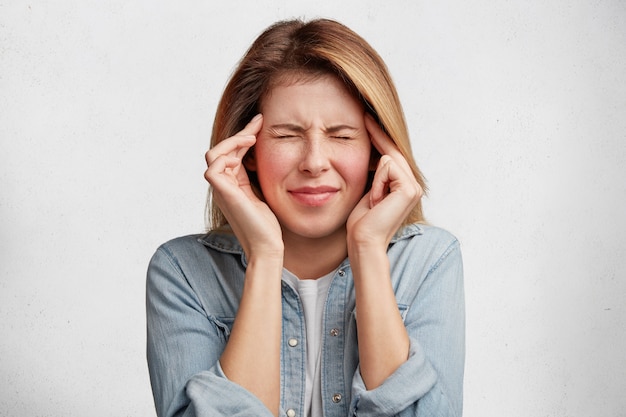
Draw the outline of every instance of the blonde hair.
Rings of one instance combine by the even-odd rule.
[[[262,98],[288,74],[299,74],[304,77],[331,74],[338,77],[364,106],[365,110],[373,116],[397,146],[408,162],[419,185],[426,191],[425,181],[413,158],[407,126],[397,92],[384,61],[366,41],[353,31],[340,23],[327,19],[318,19],[307,22],[296,20],[278,22],[269,27],[256,39],[243,57],[226,86],[216,111],[211,140],[211,147],[238,132],[259,112]],[[227,224],[227,220],[219,208],[212,200],[210,191],[207,203],[207,220],[209,228],[214,229]],[[424,221],[421,200],[405,220],[405,224]],[[249,173],[251,181],[260,196],[260,189],[253,173]]]

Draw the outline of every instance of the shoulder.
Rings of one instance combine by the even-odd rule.
[[[178,268],[182,268],[187,265],[202,264],[220,259],[243,256],[243,251],[238,241],[234,235],[226,229],[211,231],[205,234],[193,234],[177,237],[165,242],[158,247],[153,257],[151,262],[167,262]]]
[[[237,240],[233,234],[220,231],[212,231],[206,234],[195,234],[178,237],[161,244],[156,250],[149,263],[147,277],[149,287],[191,287],[200,298],[206,301],[211,298],[211,294],[215,289],[224,285],[239,285],[240,277],[245,269],[243,253]]]
[[[194,253],[199,251],[203,253],[213,250],[220,253],[242,254],[243,250],[234,234],[228,229],[217,229],[204,234],[193,234],[177,237],[167,241],[158,247],[157,252],[164,252],[174,257],[187,254]]]
[[[432,248],[435,250],[440,249],[446,249],[450,247],[459,245],[458,239],[450,232],[442,228],[434,226],[422,224],[410,224],[398,230],[391,242],[391,246],[398,246],[403,247],[416,245],[422,248]]]
[[[461,258],[459,240],[450,232],[442,228],[434,226],[421,224],[411,224],[404,227],[398,231],[391,242],[388,252],[391,261],[399,266],[401,265],[412,270],[419,270],[423,273],[427,273],[435,269],[448,258]]]
[[[444,229],[434,226],[419,224],[414,224],[405,227],[399,231],[389,247],[388,254],[391,263],[392,277],[398,300],[410,305],[426,282],[430,282],[429,288],[436,287],[448,291],[452,288],[460,288],[463,280],[462,260],[459,241],[453,234]]]
[[[193,250],[197,248],[202,246],[199,240],[205,235],[199,234],[189,234],[191,235],[182,236],[171,239],[167,241],[162,244],[157,248],[157,252],[161,251],[173,255],[179,253],[183,253],[189,250]]]
[[[203,235],[195,234],[175,238],[165,242],[158,247],[150,260],[148,270],[148,278],[162,275],[167,276],[173,276],[181,274],[187,265],[191,263],[191,259],[199,257],[202,251],[202,247],[198,239]]]

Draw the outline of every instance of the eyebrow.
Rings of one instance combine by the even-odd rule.
[[[281,124],[277,124],[270,126],[270,129],[283,129],[300,133],[304,133],[307,129],[299,125],[290,123],[283,123]],[[327,133],[335,133],[340,131],[349,130],[353,131],[358,129],[357,128],[346,124],[340,124],[325,128],[324,131]]]

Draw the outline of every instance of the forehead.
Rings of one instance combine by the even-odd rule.
[[[317,74],[288,73],[273,81],[271,86],[263,96],[259,104],[259,109],[263,114],[267,111],[280,109],[281,111],[290,110],[295,110],[299,107],[304,110],[321,105],[330,108],[342,107],[344,111],[352,110],[360,112],[364,111],[364,106],[358,95],[353,92],[337,75],[325,73]]]
[[[265,91],[261,96],[259,100],[259,108],[262,108],[264,101],[271,96],[275,89],[281,87],[286,87],[296,85],[313,84],[319,81],[326,82],[330,81],[356,100],[361,102],[360,96],[354,87],[342,80],[338,75],[327,70],[308,70],[293,70],[283,71],[273,75],[266,84]]]

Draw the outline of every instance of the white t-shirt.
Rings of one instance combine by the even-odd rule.
[[[331,281],[336,271],[330,273],[317,279],[301,280],[284,268],[282,277],[290,283],[298,293],[302,303],[305,321],[306,341],[306,374],[305,397],[305,417],[323,416],[322,406],[321,387],[321,341],[323,326],[324,307]]]

